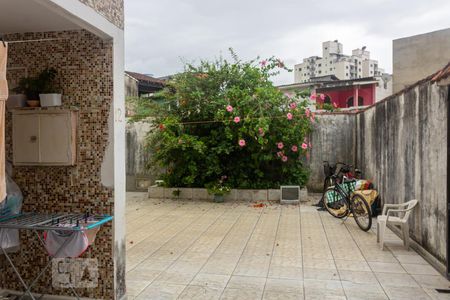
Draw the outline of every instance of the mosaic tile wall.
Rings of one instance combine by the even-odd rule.
[[[79,109],[77,152],[77,165],[72,167],[14,167],[14,179],[24,193],[24,211],[51,212],[88,212],[100,214],[112,214],[114,206],[113,190],[102,185],[101,180],[101,166],[108,140],[108,117],[112,102],[112,45],[110,41],[105,41],[85,31],[72,31],[68,32],[18,34],[6,36],[7,41],[58,37],[64,40],[54,41],[10,44],[7,77],[12,86],[26,72],[30,75],[34,75],[47,67],[55,67],[58,71],[63,97],[63,108],[75,107]],[[98,259],[99,269],[99,284],[97,288],[78,291],[81,295],[94,298],[113,299],[114,291],[114,275],[113,252],[114,243],[112,224],[110,223],[101,229],[94,244],[82,257]],[[20,267],[20,272],[25,275],[25,279],[28,283],[47,261],[47,257],[34,235],[22,233],[22,249],[20,253],[13,255],[13,259]],[[0,256],[0,288],[15,289],[22,289],[4,257]],[[50,272],[39,281],[39,286],[35,291],[53,294],[70,294],[70,290],[60,290],[51,287]],[[11,160],[11,113],[8,113],[6,121],[6,144],[7,156]]]
[[[87,5],[95,10],[100,14],[104,16],[105,18],[118,27],[122,29],[124,28],[124,0],[78,0]]]

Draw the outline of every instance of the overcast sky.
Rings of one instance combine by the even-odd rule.
[[[321,42],[338,39],[344,46],[344,54],[350,54],[352,49],[364,46],[371,52],[371,58],[379,60],[379,66],[389,72],[392,72],[392,40],[398,38],[446,28],[450,27],[450,0],[320,0],[312,1],[290,0],[125,0],[125,24],[126,70],[155,75],[157,77],[173,74],[183,69],[183,61],[195,62],[201,59],[212,59],[222,54],[228,56],[228,48],[232,47],[242,59],[251,59],[258,56],[267,57],[274,55],[284,60],[287,66],[292,68],[294,64],[301,62],[302,58],[317,55],[321,56]],[[284,72],[273,80],[277,84],[293,82],[293,73]]]

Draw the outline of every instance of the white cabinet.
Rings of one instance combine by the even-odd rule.
[[[76,142],[77,112],[72,110],[54,109],[45,110],[37,109],[29,109],[25,110],[17,110],[13,111],[12,119],[13,131],[12,137],[13,147],[13,164],[18,165],[67,166],[74,165],[76,161]]]

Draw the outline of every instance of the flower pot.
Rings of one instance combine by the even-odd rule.
[[[38,100],[27,100],[27,105],[30,107],[39,107],[40,101]]]
[[[224,195],[214,195],[214,202],[217,203],[223,203],[224,201]]]
[[[61,106],[62,102],[61,98],[62,96],[61,94],[53,93],[49,94],[39,94],[39,96],[41,104],[42,107],[59,106]]]
[[[9,96],[6,103],[7,109],[10,110],[15,108],[26,107],[27,105],[27,99],[25,94],[17,94],[15,95],[9,95]]]

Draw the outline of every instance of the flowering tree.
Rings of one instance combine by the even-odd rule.
[[[184,72],[177,75],[171,80],[160,96],[166,101],[158,107],[152,120],[154,128],[149,135],[148,143],[153,155],[153,164],[164,169],[163,178],[168,186],[178,186],[201,187],[226,178],[226,185],[235,188],[277,188],[282,184],[294,184],[304,186],[308,177],[308,172],[304,165],[304,157],[311,146],[307,138],[314,116],[307,107],[307,93],[300,94],[290,97],[280,92],[268,78],[285,66],[280,60],[274,58],[258,61],[241,62],[232,52],[234,60],[230,62],[224,59],[219,59],[213,62],[202,61],[198,66],[187,64]]]

